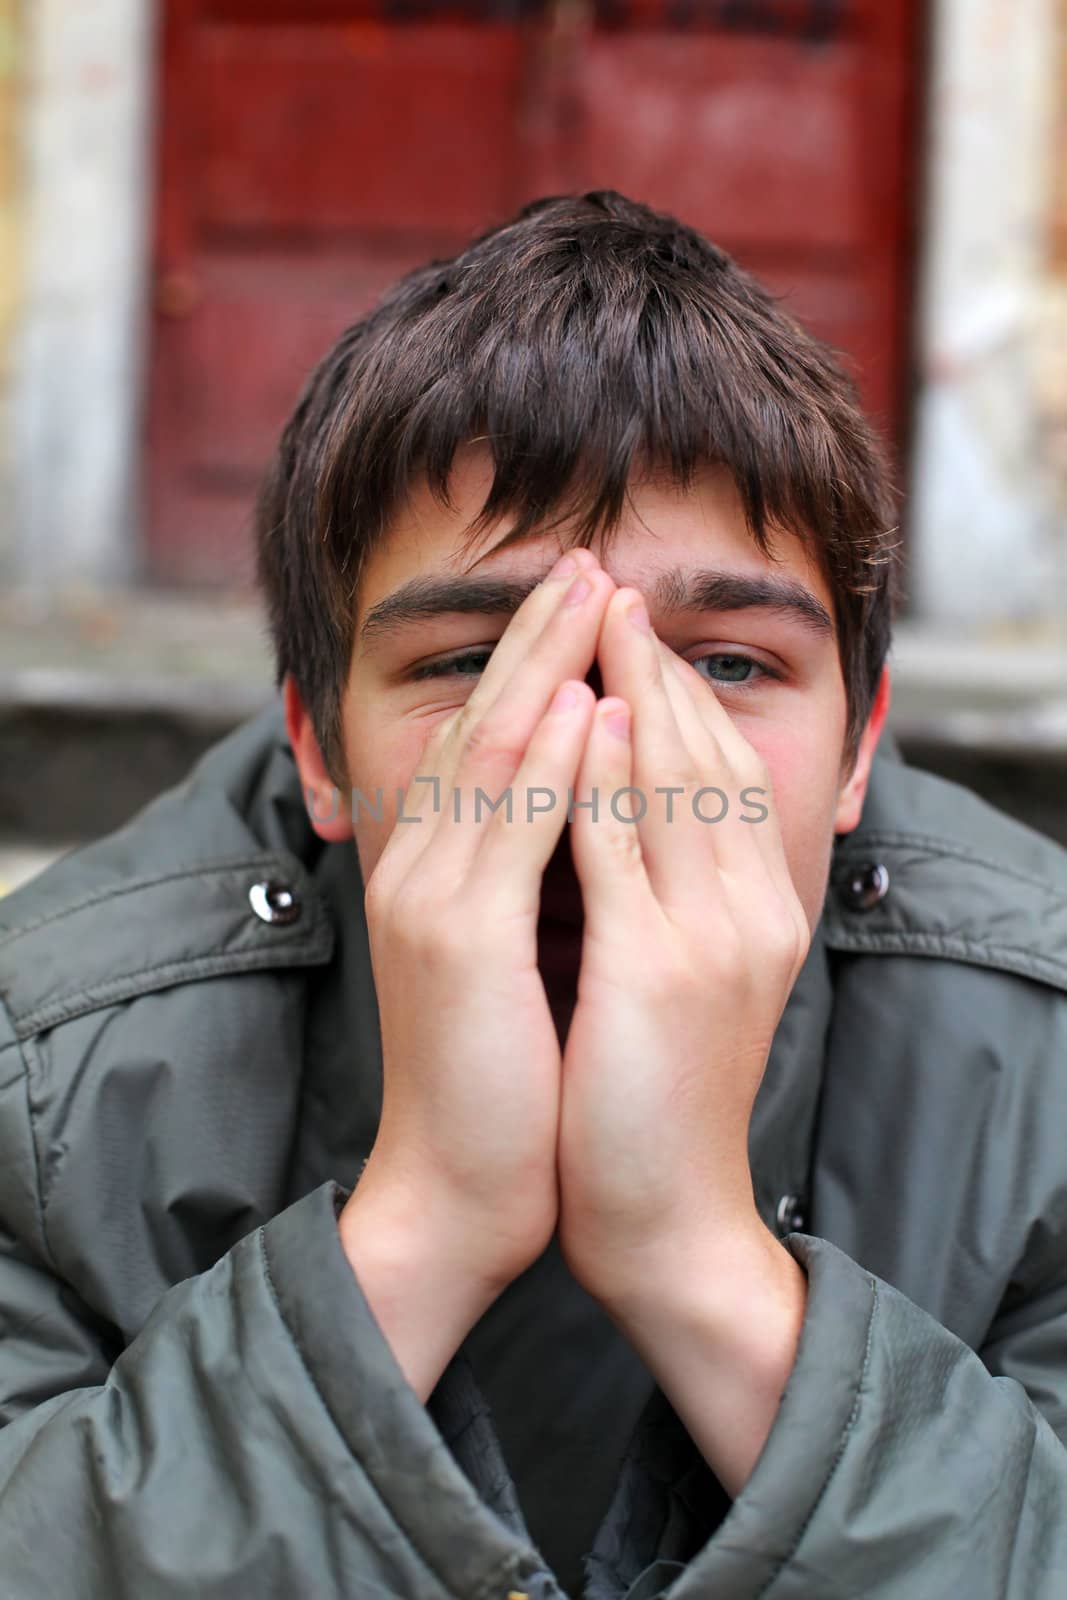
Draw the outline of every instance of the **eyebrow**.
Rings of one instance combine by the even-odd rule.
[[[769,611],[797,621],[817,635],[833,635],[833,618],[817,596],[798,580],[775,574],[745,574],[716,569],[694,569],[674,568],[661,575],[654,584],[652,591],[660,608],[668,612],[730,612],[752,609]]]
[[[759,608],[795,620],[817,635],[833,635],[833,620],[821,601],[798,580],[773,574],[744,574],[716,569],[687,569],[678,567],[660,574],[645,592],[660,609],[672,613],[732,612]],[[417,622],[441,615],[466,614],[496,617],[512,615],[542,579],[509,579],[457,576],[413,578],[370,608],[359,632],[363,645]]]

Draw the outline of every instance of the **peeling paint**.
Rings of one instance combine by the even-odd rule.
[[[26,177],[23,234],[25,289],[14,351],[12,431],[15,456],[9,549],[21,583],[53,590],[79,580],[107,582],[126,578],[136,567],[141,377],[152,149],[151,107],[155,73],[155,5],[141,0],[36,0],[26,9],[25,66],[28,88],[22,132]]]
[[[1067,619],[1067,540],[1045,433],[1039,366],[1044,359],[1041,302],[1049,279],[1048,239],[1051,213],[1051,158],[1055,112],[1055,27],[1061,0],[940,0],[935,31],[919,360],[919,390],[912,502],[912,590],[920,618],[971,627],[1004,620],[1039,626],[1053,617]]]

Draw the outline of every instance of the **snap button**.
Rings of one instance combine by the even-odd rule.
[[[249,891],[249,901],[254,914],[268,924],[280,925],[293,923],[300,917],[301,907],[298,898],[288,885],[275,881],[261,881],[252,885]]]
[[[854,871],[844,883],[842,893],[851,908],[858,911],[870,910],[882,901],[888,893],[890,880],[887,868],[882,863],[868,863]]]
[[[796,1232],[803,1232],[806,1224],[803,1202],[800,1196],[793,1194],[786,1194],[780,1198],[776,1212],[776,1222],[781,1236]]]

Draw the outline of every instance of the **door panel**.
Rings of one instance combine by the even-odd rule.
[[[757,271],[797,314],[847,355],[871,411],[899,444],[905,425],[918,0],[333,0],[166,0],[163,36],[155,295],[148,434],[146,574],[168,583],[233,584],[251,580],[250,510],[258,477],[306,374],[336,335],[403,271],[431,257],[447,255],[536,195],[610,186],[678,214]]]
[[[522,156],[514,108],[519,98],[522,49],[517,29],[449,25],[434,27],[377,28],[341,27],[212,30],[204,61],[202,226],[222,234],[251,230],[330,237],[440,228],[450,233],[474,231],[509,205]],[[255,113],[264,104],[272,109],[269,117]]]
[[[577,85],[582,171],[610,172],[617,188],[639,195],[670,195],[670,208],[688,221],[699,217],[715,237],[740,250],[753,246],[834,250],[855,247],[863,242],[862,149],[857,136],[854,85],[859,50],[855,43],[806,51],[776,40],[676,35],[593,37],[584,53]]]

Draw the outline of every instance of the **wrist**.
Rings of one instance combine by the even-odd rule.
[[[807,1304],[807,1276],[792,1255],[756,1218],[756,1225],[741,1226],[667,1271],[615,1295],[605,1307],[671,1400],[697,1445],[729,1494],[738,1495],[763,1448],[795,1360]]]
[[[808,1281],[804,1269],[758,1218],[755,1227],[744,1227],[677,1262],[665,1262],[663,1271],[617,1288],[604,1307],[641,1355],[668,1347],[703,1350],[704,1358],[733,1371],[740,1364],[752,1373],[778,1374],[790,1368],[805,1315]]]
[[[729,1329],[750,1302],[796,1263],[755,1211],[730,1221],[719,1219],[697,1234],[663,1241],[629,1257],[626,1270],[589,1289],[617,1322],[699,1325],[705,1332],[717,1322]]]
[[[467,1335],[510,1280],[503,1274],[487,1269],[469,1249],[463,1229],[449,1224],[443,1215],[396,1190],[363,1187],[362,1179],[338,1217],[339,1240],[364,1296],[407,1381],[422,1402],[426,1401],[448,1363]]]

